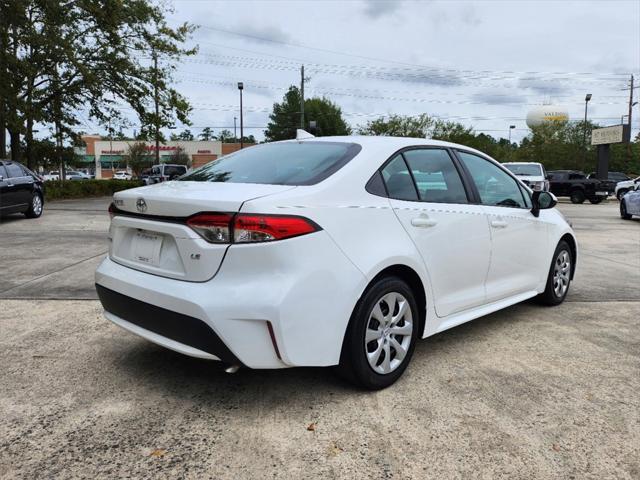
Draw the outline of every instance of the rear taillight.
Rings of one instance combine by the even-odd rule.
[[[207,241],[211,243],[230,243],[231,239],[231,224],[233,217],[231,214],[221,213],[206,213],[197,215],[188,219],[186,223],[191,228]]]
[[[319,230],[316,225],[304,217],[241,214],[236,216],[234,224],[234,241],[237,243],[246,243],[279,240],[307,234]]]
[[[207,241],[211,243],[249,243],[275,241],[311,233],[320,230],[320,227],[310,220],[303,217],[286,215],[275,215],[241,214],[234,215],[223,213],[202,213],[187,219],[187,225]]]
[[[113,219],[114,215],[115,217],[116,209],[113,203],[111,203],[110,205],[109,203],[108,211],[110,219]]]

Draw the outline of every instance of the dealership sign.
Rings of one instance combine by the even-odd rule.
[[[624,128],[622,124],[614,126],[597,129],[592,130],[591,139],[591,144],[594,145],[610,144],[615,143],[621,143],[623,140]]]

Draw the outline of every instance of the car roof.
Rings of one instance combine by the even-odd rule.
[[[542,166],[542,164],[538,162],[502,162],[503,165],[538,165]]]

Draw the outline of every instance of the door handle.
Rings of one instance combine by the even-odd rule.
[[[412,226],[422,228],[426,228],[434,226],[437,224],[437,221],[429,218],[427,215],[423,214],[419,216],[411,219],[411,222]]]
[[[495,228],[505,228],[509,225],[508,224],[506,221],[502,220],[492,220],[491,222],[491,226]]]

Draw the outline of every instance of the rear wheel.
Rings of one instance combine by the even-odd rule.
[[[552,306],[557,305],[563,302],[568,292],[571,280],[572,266],[573,257],[571,249],[566,241],[562,240],[558,245],[554,253],[553,260],[549,271],[545,290],[542,294],[538,295],[538,299],[541,303]]]
[[[26,217],[31,218],[37,218],[41,216],[43,209],[43,204],[41,195],[38,193],[34,193],[32,199],[29,209],[25,213]]]
[[[583,191],[579,190],[575,190],[571,192],[570,197],[572,203],[575,204],[582,204],[585,200],[585,196]]]
[[[632,218],[632,215],[627,213],[626,202],[623,198],[620,203],[620,215],[622,219],[629,220]]]
[[[358,303],[348,326],[343,346],[339,368],[341,375],[354,383],[372,390],[381,389],[393,384],[404,372],[412,356],[418,334],[418,311],[412,290],[404,281],[396,277],[387,277],[380,280],[368,289]]]

